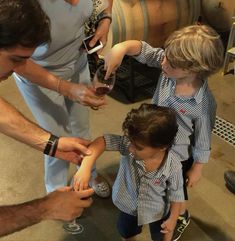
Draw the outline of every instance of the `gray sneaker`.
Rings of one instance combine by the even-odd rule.
[[[97,178],[92,181],[91,186],[93,188],[96,195],[102,198],[108,198],[111,194],[111,189],[108,183],[103,177],[99,176]]]

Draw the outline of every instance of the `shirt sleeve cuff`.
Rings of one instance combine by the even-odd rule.
[[[204,163],[208,163],[210,155],[210,150],[202,150],[194,149],[193,152],[193,158],[195,162]]]

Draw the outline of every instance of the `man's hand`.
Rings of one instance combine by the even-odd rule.
[[[80,163],[84,155],[90,155],[91,153],[91,151],[87,148],[90,143],[90,141],[79,138],[73,137],[60,137],[59,140],[57,150],[55,156],[56,157],[60,159],[68,161],[73,163],[78,164]]]
[[[109,29],[110,25],[110,20],[108,19],[104,19],[100,21],[95,33],[94,37],[92,39],[89,44],[91,48],[92,47],[96,44],[96,42],[100,40],[102,42],[103,46],[105,46],[107,42]],[[102,51],[98,51],[98,53],[100,52]]]
[[[45,210],[44,214],[43,219],[52,219],[59,220],[70,221],[77,217],[81,215],[84,209],[88,207],[92,204],[92,200],[91,196],[93,195],[94,191],[92,188],[82,191],[73,191],[72,187],[65,187],[57,190],[49,194],[39,206],[39,208],[41,208]]]
[[[106,104],[105,97],[95,95],[95,93],[94,88],[91,87],[84,84],[78,84],[72,83],[68,81],[61,81],[60,84],[60,93],[65,96],[66,96],[71,100],[79,103],[83,105],[94,106],[98,106],[96,107],[102,106]]]

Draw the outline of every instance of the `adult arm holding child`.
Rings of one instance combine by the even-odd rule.
[[[40,151],[44,150],[48,141],[50,137],[51,133],[43,129],[36,124],[32,122],[24,116],[12,105],[2,98],[0,98],[0,131],[4,134],[28,145]],[[88,146],[90,142],[86,140],[80,138],[70,137],[61,137],[58,139],[58,143],[55,155],[56,156],[64,160],[72,162],[76,164],[81,160],[80,155],[89,155],[90,153],[86,146]]]

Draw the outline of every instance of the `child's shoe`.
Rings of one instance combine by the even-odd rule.
[[[177,222],[176,227],[175,227],[173,236],[172,241],[176,241],[179,240],[182,234],[186,228],[189,224],[190,222],[190,215],[188,211],[186,210],[184,214],[179,216]]]
[[[93,188],[96,195],[102,198],[108,198],[111,194],[111,189],[108,183],[103,177],[99,176],[97,177],[92,181],[91,186]]]

